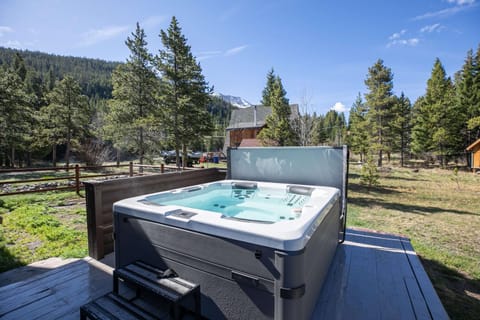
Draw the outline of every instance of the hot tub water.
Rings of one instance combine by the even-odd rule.
[[[242,220],[248,220],[257,222],[272,223],[285,220],[293,220],[297,218],[301,215],[303,206],[307,203],[310,198],[309,194],[301,194],[275,189],[264,188],[260,189],[255,185],[231,185],[213,184],[205,187],[199,188],[185,189],[189,192],[175,192],[164,194],[149,196],[144,201],[159,205],[173,205],[219,213],[225,218],[232,218]]]

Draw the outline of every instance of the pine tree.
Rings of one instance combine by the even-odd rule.
[[[266,117],[266,125],[259,133],[258,137],[264,145],[289,146],[297,144],[297,138],[290,122],[291,109],[289,105],[288,100],[285,96],[286,92],[283,87],[280,77],[276,76],[270,95],[270,100],[272,111],[272,113]]]
[[[440,157],[442,166],[445,165],[446,156],[454,150],[458,144],[458,140],[461,136],[458,131],[458,124],[462,122],[463,116],[459,114],[455,107],[454,100],[454,88],[450,78],[447,77],[443,66],[437,57],[430,78],[427,82],[426,94],[418,99],[414,107],[414,125],[412,131],[412,150],[418,154],[431,152]]]
[[[104,120],[105,124],[102,135],[107,139],[113,141],[116,149],[125,149],[138,155],[140,164],[143,164],[145,159],[160,139],[158,134],[154,129],[158,124],[155,119],[159,117],[159,110],[156,98],[158,83],[152,64],[152,55],[148,52],[145,32],[137,23],[135,32],[125,42],[130,51],[130,55],[125,64],[119,65],[112,75],[113,89],[113,98],[109,102],[109,108]]]
[[[24,148],[27,137],[29,119],[32,117],[32,111],[29,105],[27,96],[24,90],[23,82],[19,75],[14,71],[10,70],[4,70],[0,67],[0,150],[3,151],[4,157],[3,163],[13,167],[15,164],[16,150]]]
[[[356,100],[350,109],[348,125],[348,129],[347,142],[349,144],[351,151],[360,155],[360,160],[363,162],[365,156],[368,150],[369,143],[368,138],[368,123],[366,118],[367,114],[367,108],[364,103],[359,92]]]
[[[385,67],[383,62],[380,58],[370,69],[365,83],[369,91],[365,96],[368,108],[367,119],[370,128],[369,132],[370,134],[371,148],[378,153],[378,166],[382,167],[383,152],[391,152],[391,132],[389,132],[389,123],[392,115],[391,110],[393,103],[393,75],[390,68]]]
[[[392,109],[394,116],[390,124],[390,129],[393,136],[392,144],[393,151],[400,151],[401,157],[401,166],[404,167],[404,155],[407,150],[409,143],[410,138],[411,110],[412,108],[410,100],[402,92],[399,98],[395,97],[395,102]]]
[[[274,73],[274,69],[273,68],[268,72],[267,77],[267,82],[265,87],[262,92],[262,97],[261,104],[264,106],[272,106],[270,98],[273,90],[274,83],[276,78]]]
[[[56,164],[56,146],[62,144],[66,145],[65,159],[67,170],[69,166],[71,151],[77,147],[81,138],[86,136],[91,118],[91,112],[86,97],[81,94],[81,89],[78,83],[70,76],[66,76],[63,80],[57,83],[52,91],[48,95],[49,105],[41,108],[39,115],[41,127],[38,135],[43,138],[44,144],[50,144],[52,147],[52,160],[54,167]]]
[[[213,127],[211,118],[208,112],[208,107],[212,90],[208,85],[202,73],[202,69],[193,56],[176,18],[172,17],[170,25],[167,31],[161,30],[160,36],[164,49],[160,51],[155,60],[155,65],[162,76],[160,90],[160,101],[165,114],[164,122],[166,131],[172,136],[176,154],[176,164],[180,167],[180,148],[182,148],[183,164],[186,165],[187,148],[195,138],[211,133]]]
[[[325,122],[325,118],[324,114],[319,116],[314,116],[313,125],[312,139],[312,143],[315,145],[323,145],[327,143],[327,138],[328,140],[327,134],[324,123]]]
[[[464,100],[466,103],[468,100],[467,119],[467,144],[470,144],[480,137],[480,44],[475,55],[472,59],[471,64],[468,57],[463,69],[463,76],[461,88],[459,88],[460,92],[460,101]],[[471,77],[471,86],[467,85],[470,81],[469,77]]]
[[[334,110],[329,110],[324,117],[323,124],[325,132],[327,139],[327,144],[332,145],[339,145],[343,143],[343,138],[345,134],[346,124],[345,117],[343,113],[339,113]]]

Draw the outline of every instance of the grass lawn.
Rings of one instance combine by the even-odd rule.
[[[380,186],[368,190],[360,184],[360,167],[352,164],[350,168],[348,202],[348,225],[404,235],[410,238],[443,303],[452,319],[479,319],[480,311],[480,176],[470,173],[436,169],[421,169],[417,172],[411,169],[394,167],[381,169]],[[3,218],[3,224],[0,224],[0,272],[33,262],[51,257],[83,257],[88,254],[87,243],[85,200],[72,192],[53,192],[12,196],[0,197],[0,214]],[[224,163],[216,165],[208,163],[208,167],[225,167]]]
[[[464,172],[455,173],[451,170],[431,169],[419,169],[417,173],[411,169],[393,167],[382,169],[379,186],[370,190],[360,184],[360,167],[351,164],[350,169],[348,199],[348,225],[403,235],[409,237],[447,311],[452,319],[479,319],[480,311],[480,176]]]
[[[85,200],[74,192],[52,192],[48,193],[41,193],[0,197],[0,213],[3,218],[3,222],[0,226],[0,272],[37,261],[52,257],[84,257],[88,255]]]

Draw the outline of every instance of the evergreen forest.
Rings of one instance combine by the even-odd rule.
[[[160,155],[160,150],[175,150],[178,166],[189,150],[208,151],[221,150],[233,106],[219,98],[211,95],[213,88],[204,77],[178,21],[173,17],[168,29],[159,32],[163,47],[153,54],[147,50],[147,36],[139,24],[125,42],[131,54],[124,62],[112,62],[95,59],[61,56],[37,52],[0,48],[0,167],[25,167],[48,162],[55,166],[60,160],[67,164],[76,161],[92,164],[100,164],[104,161],[130,157],[138,159],[140,163],[149,162]],[[331,110],[322,116],[311,112],[308,102],[300,102],[300,114],[292,119],[287,93],[279,76],[271,69],[267,74],[265,87],[262,92],[262,104],[273,108],[266,120],[266,126],[258,137],[266,145],[349,145],[351,151],[363,161],[377,167],[388,161],[393,153],[400,154],[402,166],[409,159],[421,159],[445,166],[449,160],[466,161],[466,147],[480,137],[480,48],[468,51],[462,68],[452,76],[447,75],[441,61],[432,57],[432,73],[425,86],[425,93],[412,103],[405,92],[395,93],[393,72],[380,58],[367,70],[364,84],[358,83],[359,88],[365,87],[367,92],[359,93],[346,119],[344,114]]]

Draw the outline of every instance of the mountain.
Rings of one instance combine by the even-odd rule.
[[[240,108],[244,108],[252,106],[253,105],[246,100],[240,97],[230,96],[231,95],[226,95],[219,93],[213,93],[212,95],[221,99],[226,102],[227,102],[236,107]]]
[[[0,47],[0,68],[13,65],[16,54],[20,55],[23,59],[28,74],[27,78],[32,79],[31,81],[36,81],[51,90],[55,81],[60,80],[66,75],[72,75],[78,82],[82,89],[82,93],[91,98],[107,99],[111,98],[112,92],[111,75],[113,71],[120,63],[95,59],[49,54],[35,51],[21,50]]]

